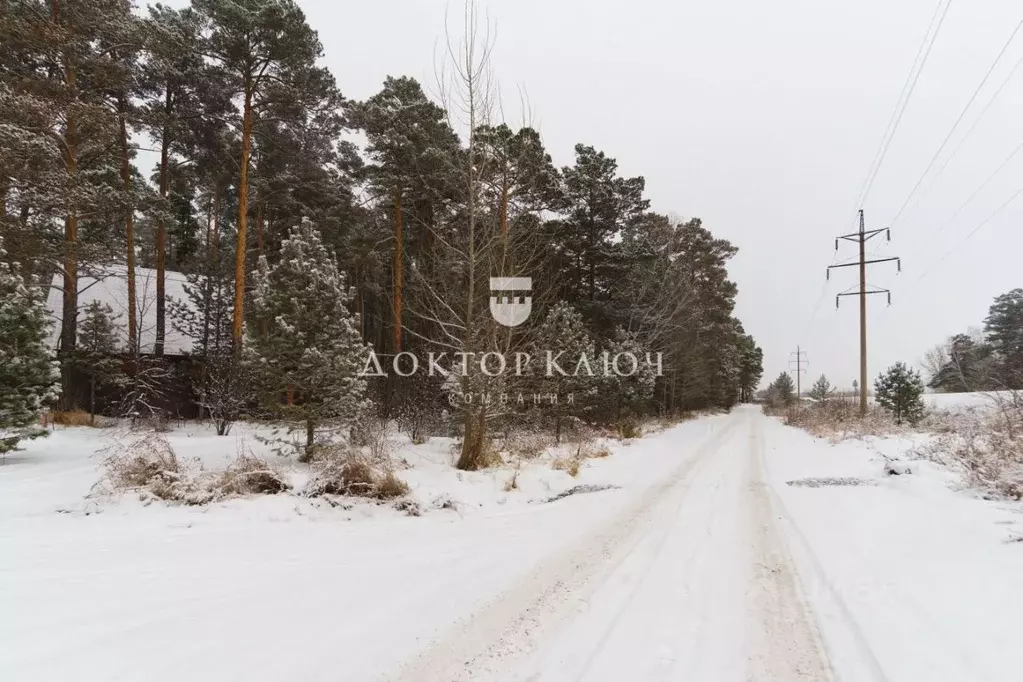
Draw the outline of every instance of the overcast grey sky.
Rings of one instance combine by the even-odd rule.
[[[706,227],[740,247],[729,271],[739,287],[737,314],[765,351],[765,382],[784,370],[798,343],[808,352],[810,379],[823,372],[843,388],[858,376],[858,311],[852,297],[836,312],[834,294],[856,284],[856,268],[836,271],[822,296],[825,267],[832,262],[835,235],[853,230],[857,195],[938,0],[628,0],[492,0],[479,3],[497,28],[493,60],[510,122],[518,122],[518,89],[527,91],[534,121],[557,165],[571,164],[574,143],[589,143],[618,159],[623,174],[645,176],[653,210],[703,218]],[[877,240],[880,256],[901,255],[904,271],[896,277],[894,263],[873,267],[870,282],[893,290],[892,308],[879,296],[870,298],[869,377],[899,359],[916,364],[927,349],[949,335],[981,323],[993,296],[1023,284],[1021,272],[1023,196],[937,267],[934,263],[1023,185],[1023,151],[950,225],[938,229],[1023,139],[1023,71],[1021,67],[936,183],[897,221],[890,245]],[[888,226],[1023,13],[1019,0],[954,0],[865,208],[868,228]],[[433,84],[435,51],[443,36],[446,7],[457,25],[460,0],[380,0],[376,1],[298,0],[324,44],[326,59],[346,97],[362,99],[377,91],[385,75],[407,74]],[[950,152],[1023,53],[1021,30],[948,148]],[[854,255],[854,244],[846,244],[839,262]]]

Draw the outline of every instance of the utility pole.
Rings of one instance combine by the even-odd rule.
[[[801,402],[801,374],[806,371],[803,367],[803,365],[808,365],[808,361],[804,360],[806,352],[801,350],[800,346],[797,345],[797,351],[789,354],[797,357],[793,360],[790,359],[790,365],[795,362],[796,366],[797,400]]]
[[[866,296],[870,294],[887,294],[888,305],[891,306],[891,293],[889,289],[875,288],[868,289],[866,278],[866,265],[894,261],[901,273],[901,258],[894,257],[866,260],[866,242],[882,233],[886,233],[887,239],[890,243],[890,228],[870,230],[865,229],[864,211],[859,209],[859,232],[838,236],[835,241],[835,251],[839,249],[839,239],[859,243],[859,258],[856,262],[827,266],[827,277],[830,281],[830,269],[858,265],[859,269],[859,284],[858,291],[847,290],[836,295],[836,310],[839,306],[839,301],[842,296],[858,295],[860,306],[860,378],[859,382],[860,414],[864,416],[867,410],[867,363]]]

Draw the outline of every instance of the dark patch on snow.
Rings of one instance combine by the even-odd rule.
[[[815,488],[833,486],[868,486],[875,485],[875,481],[851,477],[828,477],[824,478],[809,478],[787,481],[787,485],[797,487],[810,487]]]
[[[619,486],[604,484],[596,485],[592,484],[586,485],[578,485],[564,491],[546,500],[547,503],[556,501],[573,495],[597,492],[619,488]]]

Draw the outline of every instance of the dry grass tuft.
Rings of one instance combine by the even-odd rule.
[[[242,452],[236,458],[226,470],[221,473],[215,485],[219,496],[270,494],[277,494],[289,491],[291,486],[280,471],[267,462],[256,457],[251,454]]]
[[[407,484],[396,476],[392,471],[388,471],[377,481],[375,493],[375,496],[381,499],[391,499],[403,497],[408,494],[409,488]]]
[[[381,473],[367,458],[350,453],[319,461],[315,468],[315,473],[306,490],[308,496],[334,495],[366,497],[378,499],[392,499],[406,495],[409,491],[407,484],[398,478],[389,467]]]
[[[266,462],[248,454],[240,453],[227,469],[219,472],[206,472],[197,464],[184,465],[176,456],[165,437],[156,432],[118,446],[104,462],[106,473],[102,483],[109,492],[139,491],[145,497],[149,496],[161,500],[191,505],[207,504],[233,496],[282,493],[290,489],[290,485],[279,471]]]
[[[577,476],[580,470],[582,464],[582,460],[574,456],[572,457],[560,457],[554,460],[552,464],[552,469],[562,471],[564,471],[573,477]]]
[[[56,425],[67,426],[92,426],[94,421],[91,415],[87,412],[83,410],[62,411],[56,410],[48,414],[48,422]]]
[[[779,411],[769,411],[769,413],[783,415],[786,424],[804,429],[816,436],[828,439],[833,442],[838,442],[846,439],[907,433],[914,429],[907,424],[897,425],[889,413],[878,407],[871,405],[865,418],[860,418],[858,405],[848,401],[838,400],[831,400],[826,402],[808,406],[795,406]]]

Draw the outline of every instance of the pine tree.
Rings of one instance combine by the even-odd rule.
[[[265,332],[249,337],[255,373],[266,405],[272,413],[304,422],[306,431],[305,456],[313,455],[316,426],[331,420],[352,421],[368,405],[365,399],[366,381],[360,376],[368,349],[361,340],[357,319],[349,310],[352,293],[334,258],[323,245],[320,235],[309,221],[304,221],[282,244],[279,262],[272,266],[262,257],[254,281],[253,305],[256,319]],[[288,394],[294,397],[292,404],[283,404]]]
[[[922,397],[924,390],[924,385],[918,371],[909,369],[904,363],[898,362],[878,377],[875,383],[875,395],[878,403],[893,415],[898,425],[905,421],[914,423],[923,417],[924,405]]]
[[[293,0],[193,0],[193,7],[208,24],[209,30],[202,50],[216,61],[226,87],[240,99],[241,146],[237,180],[238,196],[232,337],[236,349],[240,349],[243,339],[250,180],[249,174],[257,123],[264,117],[277,118],[286,113],[304,120],[323,112],[333,112],[341,103],[333,77],[327,69],[317,66],[316,62],[322,55],[322,46],[315,31],[308,25],[304,14]]]
[[[406,227],[409,223],[417,232],[419,244],[425,244],[432,239],[435,204],[450,191],[455,156],[458,152],[458,138],[447,123],[444,110],[428,99],[417,81],[408,77],[387,77],[381,91],[366,101],[353,106],[348,114],[352,124],[365,132],[369,142],[366,150],[371,162],[366,171],[372,186],[388,207],[393,225],[394,244],[391,288],[393,313],[391,348],[394,353],[401,352],[403,343],[403,317],[407,234]]]
[[[822,374],[810,389],[809,396],[820,403],[825,403],[835,391],[835,390],[826,376]]]
[[[89,378],[89,403],[90,423],[95,423],[96,405],[96,389],[108,386],[115,386],[124,384],[123,363],[119,353],[119,333],[115,323],[113,309],[108,305],[95,301],[85,307],[83,320],[79,328],[79,337],[73,360],[76,369]]]
[[[61,356],[69,360],[77,342],[78,285],[79,270],[101,252],[109,257],[121,242],[110,233],[113,214],[123,216],[123,198],[117,172],[119,129],[117,117],[104,97],[106,84],[117,81],[121,69],[116,52],[106,48],[115,44],[131,11],[127,0],[93,0],[86,2],[28,0],[4,4],[0,29],[5,65],[0,93],[0,108],[16,113],[0,133],[0,176],[13,179],[14,188],[5,190],[21,206],[18,227],[26,245],[36,244],[38,263],[32,263],[33,272],[61,272],[63,301],[59,347]],[[64,400],[71,400],[70,362],[64,374]]]
[[[213,118],[226,109],[226,98],[222,97],[218,107],[202,106],[214,100],[207,96],[203,101],[202,95],[216,90],[217,80],[214,72],[203,63],[201,47],[201,23],[198,14],[191,8],[179,10],[160,5],[149,6],[149,15],[140,27],[146,54],[141,67],[140,84],[145,96],[140,117],[151,137],[157,141],[159,152],[157,179],[159,199],[151,208],[156,224],[154,244],[156,276],[156,295],[154,356],[163,356],[166,334],[166,279],[168,226],[176,224],[172,187],[177,158],[187,154],[195,143],[195,123],[202,113]],[[186,218],[189,214],[190,202],[186,198],[184,202],[178,201],[178,216],[184,208]]]
[[[621,274],[620,261],[614,257],[616,241],[629,223],[640,216],[650,204],[643,196],[645,182],[642,177],[624,178],[617,176],[618,166],[615,160],[589,146],[576,144],[576,164],[562,170],[568,213],[567,219],[557,228],[560,256],[563,266],[564,287],[575,296],[567,300],[587,301],[592,304],[607,297],[606,293]]]
[[[532,356],[541,366],[536,368],[541,375],[539,393],[557,396],[557,402],[546,407],[553,415],[556,441],[559,442],[565,417],[580,416],[592,407],[599,390],[600,359],[596,356],[593,342],[587,331],[581,314],[568,303],[560,302],[550,310],[535,335]],[[546,363],[549,352],[553,363]]]
[[[790,375],[786,372],[782,372],[771,386],[777,399],[782,406],[790,406],[795,400],[795,385]]]
[[[746,335],[741,337],[739,342],[740,360],[740,373],[739,377],[740,389],[740,399],[743,403],[750,401],[763,374],[763,351],[755,342],[752,336]]]
[[[635,419],[642,414],[644,406],[653,396],[656,379],[656,371],[652,364],[647,362],[647,350],[641,343],[636,334],[620,328],[615,333],[614,338],[606,345],[605,350],[609,371],[604,377],[603,386],[604,392],[607,396],[606,405],[614,424],[620,426]]]
[[[1023,387],[1023,289],[1015,289],[1007,293],[998,296],[990,307],[984,327],[989,342],[998,359],[1000,380],[1003,386],[1012,389]]]
[[[36,426],[43,403],[56,397],[59,386],[56,366],[46,345],[48,329],[44,292],[37,284],[22,277],[18,268],[6,262],[2,241],[0,241],[0,454],[13,450],[22,438],[30,438],[46,434]]]

